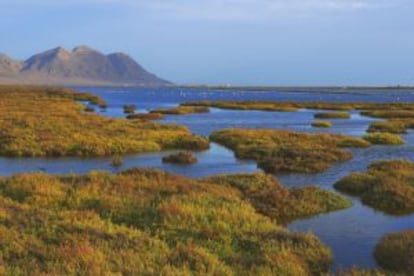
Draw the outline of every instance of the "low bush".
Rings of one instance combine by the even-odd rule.
[[[127,115],[127,119],[132,119],[149,120],[159,120],[164,118],[165,117],[163,114],[159,113],[134,113],[136,114],[131,114]]]
[[[284,227],[276,225],[271,219],[257,212],[240,194],[239,190],[228,185],[190,179],[153,170],[135,168],[118,174],[103,172],[92,172],[86,175],[51,176],[44,174],[23,174],[0,179],[0,266],[4,275],[104,275],[108,274],[145,275],[157,274],[166,275],[264,275],[322,275],[327,273],[332,260],[332,253],[314,235],[289,232]]]
[[[237,158],[255,160],[260,168],[269,173],[290,172],[312,173],[324,171],[330,167],[333,163],[348,160],[352,158],[352,153],[341,149],[345,147],[367,147],[371,144],[361,139],[342,135],[322,134],[310,134],[291,131],[262,129],[225,129],[213,133],[210,137],[212,141],[222,145],[234,151]]]
[[[372,144],[381,145],[401,145],[405,143],[404,139],[401,136],[389,133],[381,132],[377,132],[379,133],[370,133],[362,138],[366,140]]]
[[[197,158],[193,156],[190,152],[180,152],[178,153],[169,155],[162,158],[162,160],[164,163],[183,164],[193,164],[198,162]]]
[[[408,129],[413,128],[414,128],[414,119],[390,119],[392,120],[385,121],[381,121],[373,122],[369,127],[367,131],[371,133],[372,132],[385,132],[397,134],[403,134],[407,133]]]
[[[391,161],[383,161],[377,162],[371,165],[366,173],[353,173],[337,182],[334,187],[340,191],[360,197],[364,203],[389,214],[409,214],[414,212],[414,163],[402,160],[395,160]]]
[[[383,109],[381,110],[373,110],[363,111],[362,110],[361,115],[365,116],[378,118],[395,119],[409,119],[414,118],[414,110],[395,110]]]
[[[332,123],[328,121],[314,121],[312,124],[313,127],[320,128],[328,128],[332,127]]]
[[[376,246],[374,255],[377,261],[380,266],[388,271],[390,275],[412,275],[414,268],[414,230],[400,232],[388,234],[383,237]]]
[[[243,174],[214,176],[206,179],[206,181],[217,184],[228,185],[237,189],[242,193],[243,197],[251,203],[258,212],[270,217],[280,223],[284,224],[299,219],[319,214],[347,208],[351,206],[351,202],[339,195],[311,186],[303,188],[296,188],[288,189],[283,186],[273,177],[260,173],[254,174]]]
[[[210,111],[208,107],[188,106],[179,106],[177,107],[170,108],[166,108],[156,109],[149,112],[151,113],[155,113],[173,115],[183,115],[195,113],[206,113],[210,112]]]
[[[350,114],[347,112],[322,112],[320,113],[315,113],[314,116],[315,118],[322,119],[348,119],[350,118]]]
[[[0,156],[23,157],[48,156],[54,157],[65,156],[110,156],[128,153],[136,153],[171,149],[202,150],[210,147],[207,139],[191,134],[187,128],[182,126],[142,121],[134,121],[123,119],[116,119],[104,117],[97,114],[85,114],[83,105],[76,102],[76,100],[100,102],[100,100],[88,94],[84,95],[69,89],[59,88],[16,86],[0,86],[0,141]]]

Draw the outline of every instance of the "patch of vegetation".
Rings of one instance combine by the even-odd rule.
[[[135,106],[137,105],[131,104],[129,105],[124,105],[123,108],[125,114],[134,114],[137,107]]]
[[[162,158],[162,160],[164,163],[183,164],[193,164],[198,162],[197,158],[192,155],[191,152],[177,152],[179,153],[169,155]]]
[[[396,233],[388,234],[382,238],[376,246],[374,255],[377,261],[381,267],[391,272],[390,274],[397,275],[412,275],[414,268],[414,230],[405,231]]]
[[[350,118],[350,114],[347,112],[322,112],[320,113],[315,113],[314,116],[315,118],[322,119],[348,119]]]
[[[328,128],[332,127],[332,123],[328,121],[314,121],[312,124],[313,127],[318,128]]]
[[[381,145],[401,145],[405,143],[404,139],[400,136],[395,134],[382,132],[377,132],[379,133],[370,133],[362,138],[366,140],[372,144]]]
[[[389,119],[391,120],[384,121],[380,121],[372,123],[369,127],[367,131],[370,132],[387,132],[397,134],[404,134],[408,132],[408,129],[413,129],[414,127],[414,119]]]
[[[395,160],[391,161],[383,161],[377,162],[369,166],[368,172],[364,173],[354,173],[342,179],[334,185],[337,190],[360,197],[364,203],[384,212],[397,215],[404,214],[409,214],[414,212],[414,163],[402,160]]]
[[[365,140],[342,135],[324,134],[310,134],[291,131],[263,129],[225,129],[213,133],[210,137],[211,140],[228,148],[234,151],[237,158],[255,160],[260,168],[269,173],[290,172],[312,173],[324,171],[330,167],[335,162],[350,160],[353,154],[341,148],[348,147],[368,147],[370,144]]]
[[[54,157],[63,156],[106,156],[173,149],[198,150],[206,149],[210,146],[207,139],[194,135],[185,127],[176,125],[158,124],[151,122],[108,118],[95,114],[83,112],[85,106],[75,101],[86,101],[101,103],[99,99],[92,95],[79,93],[69,89],[44,87],[10,86],[0,86],[0,155],[5,156],[21,157],[48,156]]]
[[[108,274],[149,275],[156,274],[179,275],[322,275],[327,273],[332,260],[331,251],[311,234],[292,233],[277,225],[269,218],[259,213],[241,197],[239,190],[228,185],[189,179],[153,170],[133,169],[121,173],[93,172],[86,175],[53,176],[44,174],[22,174],[0,179],[0,272],[5,275],[104,275]]]
[[[179,107],[168,108],[164,108],[156,109],[149,112],[151,113],[155,113],[173,115],[183,115],[195,113],[206,113],[210,112],[209,108],[208,107],[190,106],[177,106]]]
[[[84,110],[86,112],[95,112],[95,108],[93,106],[89,106],[89,105],[85,107]]]
[[[303,188],[297,188],[287,189],[279,182],[274,178],[268,175],[260,173],[254,174],[243,174],[214,176],[206,179],[207,182],[225,185],[228,185],[239,190],[244,198],[252,204],[258,212],[274,219],[278,222],[284,224],[298,219],[312,216],[317,214],[324,213],[347,208],[351,206],[351,202],[340,195],[311,186]]]
[[[198,106],[213,107],[225,109],[246,110],[280,111],[296,111],[299,109],[333,110],[343,111],[358,110],[372,111],[377,110],[385,110],[396,111],[403,110],[414,111],[414,104],[410,103],[364,103],[322,102],[277,102],[271,101],[267,102],[259,101],[240,101],[236,102],[232,101],[199,101],[197,102],[191,102],[183,103],[182,106]]]
[[[123,160],[121,156],[115,156],[111,161],[111,166],[115,168],[118,168],[122,166],[123,162]]]
[[[132,119],[147,120],[159,120],[164,118],[165,116],[164,114],[158,113],[133,113],[135,114],[130,114],[125,118],[129,119],[134,120]]]
[[[371,117],[379,118],[394,119],[398,118],[399,119],[409,119],[414,118],[414,110],[390,110],[384,109],[382,110],[373,110],[363,111],[362,110],[361,115]]]

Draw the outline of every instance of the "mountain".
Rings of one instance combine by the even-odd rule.
[[[170,82],[166,81],[147,71],[133,59],[125,53],[115,53],[106,55],[87,46],[79,46],[70,51],[59,47],[37,54],[22,62],[15,61],[4,55],[0,55],[0,83],[48,84],[57,85],[126,85],[157,86],[170,84]]]
[[[5,55],[4,54],[0,54],[0,75],[5,75],[9,76],[17,74],[21,69],[22,67],[22,62],[16,61]]]

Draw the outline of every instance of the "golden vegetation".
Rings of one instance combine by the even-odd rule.
[[[340,135],[324,134],[309,134],[291,131],[263,129],[225,129],[213,133],[210,137],[211,140],[228,148],[234,151],[237,158],[255,160],[260,168],[269,173],[288,172],[296,172],[311,173],[324,171],[330,167],[333,163],[348,160],[352,158],[352,154],[341,148],[348,147],[366,147],[370,145],[368,142],[362,139]]]
[[[41,156],[99,156],[156,151],[167,149],[192,149],[196,150],[207,149],[209,145],[207,139],[193,135],[184,126],[160,124],[150,122],[108,118],[94,114],[83,112],[85,106],[75,101],[88,101],[95,104],[104,105],[103,101],[92,95],[79,93],[69,89],[40,87],[6,86],[0,86],[0,154],[4,156],[28,157]]]
[[[402,110],[414,112],[414,104],[408,103],[343,103],[321,102],[283,102],[243,101],[236,102],[232,101],[200,101],[196,102],[191,102],[183,103],[182,106],[196,106],[213,107],[225,109],[246,110],[280,111],[294,111],[305,108],[307,109],[347,111],[354,110],[384,110],[397,111]]]
[[[389,271],[390,271],[389,275],[411,275],[414,271],[414,230],[410,230],[396,233],[388,234],[382,238],[375,248],[375,252],[374,254],[377,261],[381,267]]]
[[[347,112],[321,112],[319,113],[315,113],[314,116],[315,118],[320,119],[348,119],[351,117],[349,113]]]
[[[261,173],[251,174],[221,175],[207,178],[206,181],[218,184],[227,185],[237,189],[241,192],[242,196],[252,204],[258,212],[274,219],[278,222],[284,224],[299,219],[322,213],[324,213],[346,208],[351,207],[351,202],[339,195],[311,186],[303,188],[298,188],[286,189],[281,183],[271,176]]]
[[[402,160],[394,160],[392,161],[383,161],[377,162],[371,165],[366,173],[354,173],[344,178],[335,184],[335,188],[343,192],[361,197],[363,203],[390,214],[408,214],[414,212],[414,163]]]
[[[135,114],[131,114],[127,115],[127,119],[131,119],[132,120],[136,119],[143,120],[159,120],[164,118],[165,117],[164,114],[158,113],[133,113]]]
[[[193,164],[198,162],[197,158],[192,155],[191,152],[177,152],[179,153],[169,155],[162,158],[162,161],[165,163],[184,164]]]
[[[373,122],[369,127],[367,131],[367,132],[371,133],[376,132],[383,132],[397,134],[406,134],[408,129],[410,128],[414,128],[414,120],[389,120],[387,121],[381,121]]]
[[[327,273],[332,257],[330,250],[311,234],[292,233],[277,225],[269,218],[257,212],[240,194],[239,190],[230,186],[203,181],[198,181],[153,170],[133,169],[119,174],[112,174],[104,172],[92,172],[86,175],[51,176],[44,174],[23,174],[0,179],[0,272],[4,275],[37,275],[41,274],[56,275],[104,275],[115,274],[138,275],[156,274],[177,275],[319,275]]]
[[[372,132],[374,133],[370,133],[362,138],[368,141],[372,144],[381,145],[401,145],[405,143],[404,139],[401,136],[390,133],[380,132],[376,132],[378,133]]]
[[[332,127],[332,123],[328,121],[314,121],[312,124],[313,127],[318,128],[328,128]]]
[[[210,112],[209,108],[208,107],[188,106],[177,106],[179,107],[168,108],[164,108],[156,109],[149,112],[151,113],[155,113],[173,115],[183,115],[195,113],[206,113]]]

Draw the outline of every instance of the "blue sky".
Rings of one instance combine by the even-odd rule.
[[[2,38],[0,51],[20,59],[26,58],[33,53],[57,46],[71,48],[79,44],[87,44],[106,53],[117,51],[127,52],[148,69],[167,79],[177,83],[232,84],[251,85],[373,85],[414,84],[414,0],[408,0],[105,0],[0,0],[1,11],[0,22],[0,34]]]

